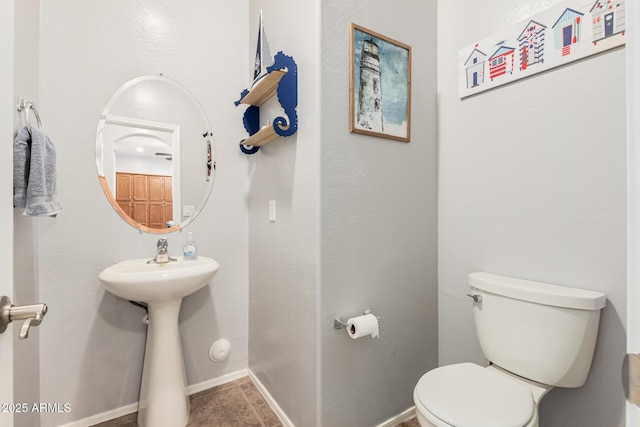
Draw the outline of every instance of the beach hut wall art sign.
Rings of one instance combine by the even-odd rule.
[[[625,40],[626,13],[625,0],[567,0],[532,17],[510,26],[459,51],[459,97],[462,98],[515,81],[624,44]]]
[[[406,142],[410,142],[411,64],[411,47],[407,45],[352,23],[350,38],[350,132],[364,134]]]

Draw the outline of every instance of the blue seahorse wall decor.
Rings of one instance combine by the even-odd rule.
[[[269,73],[275,70],[287,70],[287,73],[281,78],[276,92],[278,100],[288,119],[281,116],[274,118],[274,128],[275,132],[282,136],[290,136],[296,133],[298,126],[297,109],[297,66],[293,58],[280,51],[274,57],[274,64],[266,69]]]
[[[245,110],[243,117],[243,124],[246,131],[251,135],[255,134],[260,130],[259,119],[259,107],[251,105]],[[239,106],[243,98],[250,92],[246,89],[242,91],[239,100],[234,102],[235,106]]]
[[[276,133],[281,136],[290,136],[296,133],[298,128],[297,105],[297,65],[292,57],[287,55],[280,51],[274,57],[274,64],[267,68],[267,72],[271,72],[275,70],[285,70],[287,71],[280,80],[276,92],[277,98],[280,105],[284,111],[286,117],[280,116],[274,118],[272,127]],[[251,105],[247,107],[243,116],[243,126],[250,136],[256,134],[260,129],[260,108],[256,106]],[[259,147],[247,146],[243,145],[244,139],[240,144],[240,149],[246,154],[253,154],[259,150]],[[242,91],[239,100],[234,102],[236,106],[240,105],[243,98],[248,95],[249,90],[246,89]]]

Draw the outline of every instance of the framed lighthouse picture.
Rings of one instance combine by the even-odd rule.
[[[355,24],[351,22],[350,45],[350,132],[385,138],[406,142],[410,142],[411,80],[411,47],[407,45]]]

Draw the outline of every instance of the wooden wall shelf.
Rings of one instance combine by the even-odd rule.
[[[261,147],[272,141],[276,139],[280,136],[275,130],[277,125],[270,125],[266,127],[255,133],[248,138],[243,140],[241,144],[246,146]],[[286,125],[286,128],[282,130],[285,131],[290,127]]]
[[[245,97],[239,103],[256,106],[260,106],[263,104],[275,94],[279,83],[282,78],[287,72],[282,70],[274,70],[259,81],[258,81]]]

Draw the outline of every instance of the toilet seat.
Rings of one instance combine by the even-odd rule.
[[[416,404],[420,405],[444,424],[459,427],[510,427],[527,425],[535,413],[535,403],[531,392],[526,386],[473,363],[462,363],[440,367],[428,372],[421,377],[415,389]]]

